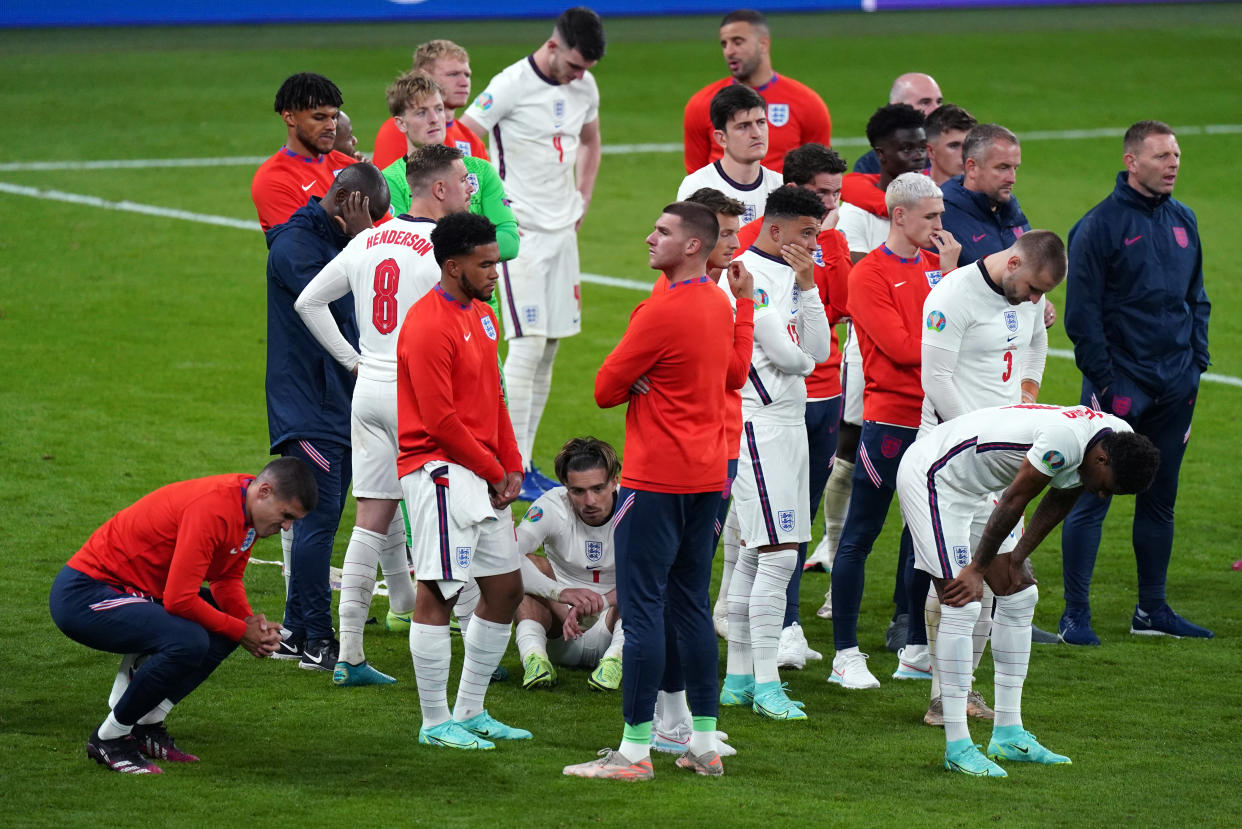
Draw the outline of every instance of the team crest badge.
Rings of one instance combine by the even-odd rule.
[[[773,103],[768,105],[767,118],[770,125],[774,127],[781,127],[785,125],[789,122],[790,114],[790,108],[788,104]]]
[[[822,267],[824,263],[822,248],[817,243],[817,245],[813,254],[813,259],[817,267]]]
[[[791,297],[792,307],[793,311],[796,313],[798,308],[800,297],[800,288],[795,284],[792,289]]]
[[[586,549],[586,556],[589,562],[593,563],[597,563],[603,558],[603,543],[598,541],[587,541],[585,545]]]
[[[475,102],[475,106],[484,111],[490,109],[494,102],[493,96],[489,93],[487,91],[480,93]]]
[[[1189,240],[1188,235],[1184,227],[1178,226],[1174,226],[1172,229],[1175,240],[1181,248],[1187,248],[1189,244]]]
[[[970,558],[967,546],[953,546],[953,555],[955,563],[960,567],[964,567],[970,562]]]
[[[487,316],[481,317],[482,326],[486,335],[493,341],[497,341],[497,333],[491,318]]]
[[[795,511],[792,510],[778,511],[778,522],[781,530],[787,532],[792,532],[795,524]]]
[[[1130,397],[1118,396],[1114,396],[1112,403],[1113,413],[1123,417],[1131,412],[1132,405],[1132,400]]]
[[[537,505],[532,505],[525,514],[524,520],[534,523],[542,519],[544,512],[542,508]]]
[[[889,436],[885,436],[881,442],[880,450],[883,457],[889,459],[895,458],[900,452],[903,445],[903,441],[897,437]]]
[[[1059,452],[1055,450],[1050,450],[1042,456],[1042,462],[1047,469],[1054,472],[1063,468],[1065,464],[1065,457]]]
[[[741,223],[744,225],[752,221],[757,217],[757,213],[756,209],[753,205],[747,204],[741,219]]]
[[[926,328],[931,331],[942,332],[946,325],[947,321],[945,315],[941,312],[937,310],[933,310],[928,315],[926,319]]]
[[[477,175],[473,173],[468,173],[467,178],[473,192],[478,192],[479,188],[479,181]],[[464,142],[458,142],[459,149],[462,149],[460,145]],[[463,153],[467,155],[470,154],[463,149]]]
[[[756,309],[768,307],[769,303],[769,298],[767,292],[760,288],[755,288],[753,292],[755,305]]]
[[[467,568],[470,566],[471,558],[471,547],[458,547],[456,551],[456,560],[458,568]]]
[[[527,324],[535,324],[538,320],[538,306],[530,305],[523,307],[522,312],[524,319]]]
[[[248,551],[256,540],[257,536],[256,530],[253,527],[248,530],[246,535],[240,548],[242,552]]]
[[[459,140],[454,142],[456,147],[466,156],[468,157],[472,156],[472,148],[469,142]],[[478,187],[477,178],[474,174],[470,174],[471,183],[477,191]]]
[[[934,287],[942,278],[942,270],[931,270],[929,271],[925,271],[925,276],[928,282],[929,286]]]
[[[563,122],[566,110],[566,100],[558,98],[553,104],[554,126],[559,127]]]
[[[1004,310],[1004,316],[1006,327],[1011,333],[1017,333],[1019,326],[1016,311],[1010,309]]]

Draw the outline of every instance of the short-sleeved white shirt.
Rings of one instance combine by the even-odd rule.
[[[1042,324],[1045,299],[1011,306],[1000,289],[991,284],[981,260],[950,272],[932,288],[923,305],[922,343],[957,353],[957,362],[952,381],[965,411],[1015,404],[1021,402],[1022,354],[1029,348],[1037,326]],[[921,428],[927,430],[941,422],[929,397],[924,397]]]
[[[531,505],[517,528],[519,554],[525,555],[535,551],[542,545],[558,584],[567,587],[584,587],[604,595],[616,587],[616,576],[612,520],[598,527],[587,525],[573,511],[566,488],[562,486],[549,490]]]
[[[887,241],[891,223],[889,219],[875,215],[852,204],[843,202],[840,206],[836,229],[844,235],[851,252],[868,253],[882,245]]]
[[[759,176],[751,183],[742,183],[735,181],[726,174],[719,160],[698,169],[684,178],[677,192],[677,200],[684,200],[701,188],[707,187],[715,189],[727,196],[742,202],[746,208],[740,223],[744,225],[764,214],[768,194],[782,186],[783,180],[782,174],[761,166]]]
[[[583,203],[575,183],[575,165],[582,128],[598,119],[599,93],[594,77],[588,71],[583,78],[559,85],[540,73],[531,55],[497,73],[464,113],[491,133],[490,156],[505,184],[505,189],[520,227],[551,232],[572,226],[582,215]]]

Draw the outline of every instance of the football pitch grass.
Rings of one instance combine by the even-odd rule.
[[[268,458],[263,388],[265,333],[264,239],[252,231],[21,195],[14,186],[254,221],[248,189],[253,163],[184,168],[30,169],[30,163],[269,156],[284,140],[270,102],[283,77],[316,70],[337,81],[364,149],[384,115],[383,90],[421,40],[448,36],[471,49],[474,89],[539,43],[549,24],[522,22],[0,32],[9,132],[0,153],[0,340],[5,367],[0,384],[0,547],[6,558],[5,608],[10,631],[0,664],[0,804],[6,825],[502,826],[639,825],[1238,825],[1242,774],[1242,573],[1230,572],[1242,523],[1235,486],[1242,374],[1242,271],[1235,254],[1242,130],[1242,10],[1227,5],[773,17],[775,68],[817,88],[830,106],[837,139],[856,139],[896,73],[918,68],[935,74],[949,99],[1027,136],[1016,192],[1033,225],[1062,232],[1112,189],[1121,139],[1090,135],[1154,116],[1180,127],[1184,163],[1176,195],[1197,211],[1204,247],[1215,382],[1204,382],[1183,473],[1169,595],[1176,610],[1217,632],[1211,642],[1129,636],[1136,581],[1128,531],[1133,499],[1119,498],[1106,526],[1092,597],[1101,648],[1035,647],[1024,704],[1025,724],[1072,767],[1010,767],[1008,780],[972,780],[942,771],[943,732],[922,725],[927,684],[889,680],[897,659],[883,649],[899,521],[895,509],[871,559],[859,633],[882,689],[852,693],[827,684],[828,661],[782,675],[811,718],[803,724],[769,723],[746,711],[725,708],[719,722],[739,751],[716,781],[674,770],[670,755],[655,755],[656,781],[640,787],[563,778],[560,769],[620,740],[620,696],[587,692],[586,673],[566,670],[554,692],[523,693],[515,647],[504,658],[512,678],[491,688],[487,705],[501,719],[534,731],[535,740],[475,755],[417,746],[418,703],[405,636],[368,627],[368,658],[401,681],[387,688],[335,689],[327,675],[237,653],[171,716],[170,729],[203,762],[138,781],[105,772],[84,757],[84,739],[101,719],[117,658],[74,645],[53,627],[45,602],[53,575],[101,522],[156,486],[188,477],[258,469]],[[606,20],[610,51],[598,68],[604,145],[679,142],[682,105],[694,90],[723,74],[714,18]],[[643,238],[684,174],[680,152],[608,153],[581,237],[583,271],[649,283]],[[642,294],[629,288],[584,284],[584,333],[563,345],[535,456],[546,469],[563,439],[588,432],[622,445],[624,409],[599,411],[591,397],[594,374]],[[1053,630],[1061,609],[1059,533],[1034,554],[1042,595],[1035,622]],[[811,643],[831,660],[831,624],[814,618],[828,577],[809,574],[802,584],[802,620]],[[278,567],[252,565],[246,579],[254,608],[279,619],[284,591]],[[1070,359],[1049,357],[1041,401],[1077,403],[1079,376]],[[993,699],[990,651],[977,675],[977,687]],[[353,518],[352,503],[337,539],[338,566]],[[259,542],[255,558],[279,559],[278,542]],[[1050,331],[1053,349],[1070,347],[1060,324]],[[972,721],[974,740],[986,744],[989,728]],[[851,163],[859,142],[839,141]]]

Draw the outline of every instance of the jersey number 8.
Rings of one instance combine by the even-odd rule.
[[[394,259],[389,258],[380,262],[376,267],[374,275],[373,325],[380,334],[388,334],[396,329],[398,322],[397,317],[398,305],[396,296],[399,284],[400,268]]]

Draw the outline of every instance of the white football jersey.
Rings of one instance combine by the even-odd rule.
[[[1043,325],[1044,299],[1035,304],[1024,302],[1016,306],[1009,304],[1002,291],[990,282],[981,260],[946,274],[932,289],[923,305],[922,343],[957,353],[957,362],[952,382],[965,411],[1021,403],[1021,362],[1024,351],[1029,348],[1037,327]],[[928,429],[944,419],[936,413],[930,397],[924,397],[921,428]]]
[[[517,527],[519,554],[525,556],[543,546],[547,558],[552,567],[556,582],[563,587],[584,587],[604,595],[616,587],[616,578],[612,520],[595,528],[581,520],[573,510],[566,487],[561,486],[549,490],[532,504]]]
[[[945,486],[962,496],[977,498],[1005,490],[1016,477],[1024,459],[1041,472],[1051,477],[1050,487],[1066,490],[1080,485],[1079,469],[1089,448],[1108,432],[1130,432],[1132,428],[1122,419],[1083,406],[1065,407],[1035,404],[1022,404],[1013,406],[986,408],[965,414],[936,427],[918,440],[917,444],[923,451],[914,457],[933,459],[927,471],[934,476],[937,487]]]
[[[567,84],[556,84],[540,73],[530,55],[495,75],[465,113],[491,133],[490,148],[492,163],[497,167],[520,227],[552,232],[572,226],[583,214],[583,201],[575,186],[575,164],[582,127],[598,119],[599,91],[591,72]]]
[[[849,203],[842,202],[839,209],[839,216],[836,228],[845,236],[851,252],[868,253],[886,243],[890,227],[890,220],[876,215]]]
[[[806,398],[805,377],[814,366],[814,359],[804,354],[808,368],[806,373],[789,373],[776,366],[756,337],[748,380],[741,390],[743,420],[747,422],[794,424],[804,423]],[[792,342],[797,343],[800,290],[796,284],[793,269],[781,259],[770,256],[751,247],[738,257],[753,276],[754,317],[757,328],[764,317],[775,315]],[[727,284],[727,274],[721,274],[720,285],[735,306],[736,302]]]
[[[401,325],[410,308],[440,281],[440,268],[435,261],[430,236],[436,222],[423,218],[397,218],[359,234],[305,288],[298,302],[330,302],[352,290],[360,333],[359,342],[361,359],[358,376],[376,380],[396,382],[396,346]],[[308,326],[329,352],[345,365],[353,367],[346,357],[338,356],[339,342],[335,346],[320,336],[321,321],[315,326],[307,319]]]
[[[743,226],[764,214],[768,194],[782,186],[783,178],[781,174],[765,167],[760,167],[761,173],[753,182],[745,184],[737,182],[727,176],[718,160],[695,171],[684,178],[677,192],[677,201],[684,200],[701,188],[707,187],[715,189],[727,196],[742,202],[745,206],[745,212],[740,218]]]

